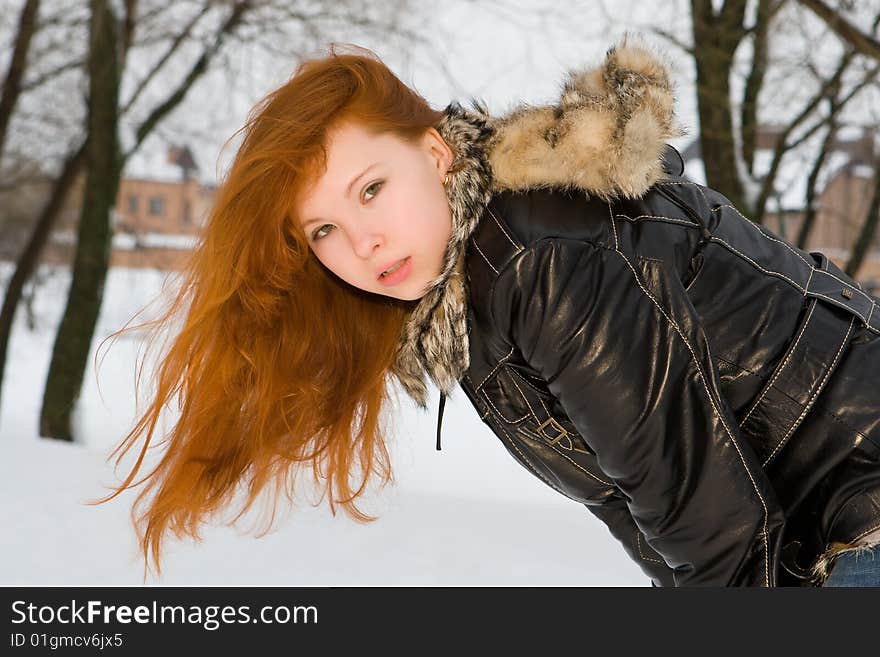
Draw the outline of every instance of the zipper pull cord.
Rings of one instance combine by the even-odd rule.
[[[441,433],[442,419],[446,398],[445,393],[441,391],[440,395],[440,399],[438,415],[437,431],[437,435],[436,450],[439,451],[441,450]]]

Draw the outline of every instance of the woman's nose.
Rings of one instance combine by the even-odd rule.
[[[354,248],[357,255],[362,258],[366,259],[370,259],[376,248],[384,243],[384,238],[378,232],[371,230],[367,230],[357,236],[355,240]]]

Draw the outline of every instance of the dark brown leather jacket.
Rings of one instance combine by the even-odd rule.
[[[471,238],[465,259],[470,292],[470,365],[460,384],[482,418],[518,462],[545,483],[595,513],[656,585],[782,586],[808,582],[822,551],[837,543],[849,543],[880,525],[880,303],[820,253],[805,253],[743,216],[720,194],[671,174],[637,201],[609,203],[555,190],[496,194]],[[856,342],[874,359],[856,363],[849,354]]]

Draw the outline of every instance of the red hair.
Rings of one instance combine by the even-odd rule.
[[[169,307],[158,319],[116,331],[107,338],[148,326],[151,345],[159,331],[184,314],[181,327],[163,353],[154,376],[156,392],[144,414],[110,456],[119,453],[117,464],[142,436],[144,442],[132,470],[114,493],[92,504],[106,503],[124,490],[146,483],[132,506],[132,518],[143,554],[146,577],[151,552],[159,576],[162,540],[167,531],[199,539],[199,524],[230,503],[240,483],[247,483],[246,504],[228,524],[233,524],[249,509],[267,484],[274,483],[272,526],[278,494],[284,490],[292,503],[295,474],[307,464],[335,516],[337,502],[357,522],[375,521],[354,505],[374,473],[380,477],[382,487],[394,479],[380,424],[403,322],[416,303],[364,292],[337,278],[313,256],[297,217],[295,203],[306,186],[326,168],[328,133],[341,122],[352,120],[377,133],[390,132],[413,142],[441,120],[442,111],[432,109],[423,97],[400,81],[370,50],[339,54],[332,45],[328,56],[303,61],[286,83],[266,96],[252,110],[243,128],[244,140],[221,184],[198,243],[180,273],[182,285]],[[144,460],[163,408],[176,393],[181,416],[160,443],[167,446],[157,466],[138,482],[132,483]]]

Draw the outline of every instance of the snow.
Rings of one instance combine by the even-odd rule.
[[[142,234],[124,233],[120,232],[113,235],[113,247],[128,250],[140,248],[163,248],[185,250],[194,249],[199,239],[197,235],[177,234],[166,234],[155,232],[147,232]]]
[[[852,167],[852,173],[854,176],[859,177],[870,179],[874,177],[874,168],[867,164],[857,164]]]
[[[168,149],[173,145],[159,139],[155,139],[147,141],[136,151],[131,155],[125,166],[125,177],[170,182],[179,182],[183,180],[182,171],[178,165],[168,161]]]
[[[0,549],[0,582],[6,585],[251,585],[329,586],[361,585],[491,585],[650,586],[650,582],[598,519],[581,505],[559,495],[515,463],[458,389],[448,398],[443,419],[442,452],[435,449],[437,394],[435,389],[430,413],[423,413],[400,391],[389,447],[396,482],[379,491],[374,486],[360,508],[380,519],[364,526],[338,510],[334,518],[326,501],[313,508],[314,492],[291,510],[281,501],[273,531],[255,539],[264,517],[259,511],[246,515],[235,528],[205,524],[201,543],[171,539],[164,544],[163,575],[143,577],[143,565],[130,519],[130,507],[138,488],[98,507],[85,504],[104,495],[128,473],[129,458],[115,471],[108,454],[135,422],[134,359],[143,346],[133,335],[102,345],[95,370],[95,349],[102,338],[125,324],[159,293],[166,274],[155,270],[111,268],[81,395],[74,414],[75,444],[38,438],[38,416],[50,354],[70,278],[68,272],[43,265],[38,275],[46,278],[33,303],[35,329],[29,330],[23,308],[16,315],[0,408],[0,525],[7,528]],[[0,278],[4,286],[12,271],[8,263],[0,263]],[[154,303],[136,322],[156,315]]]

